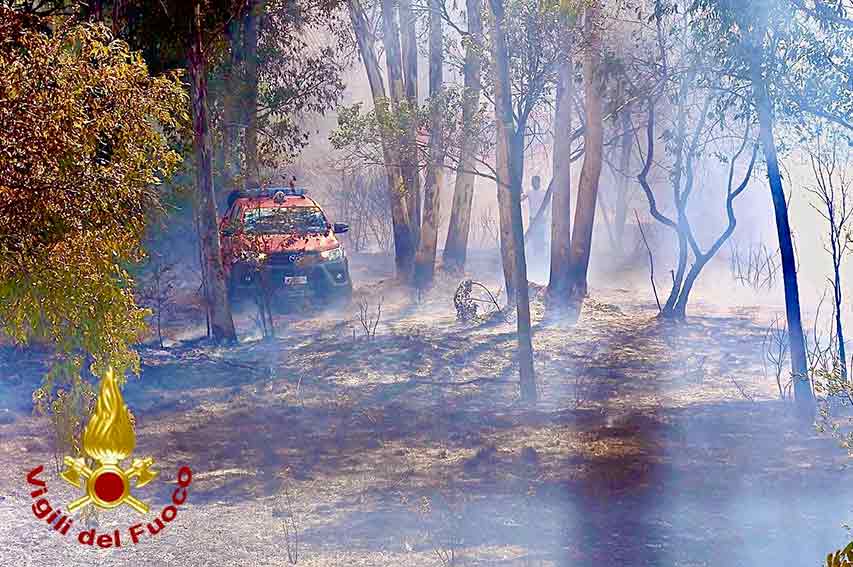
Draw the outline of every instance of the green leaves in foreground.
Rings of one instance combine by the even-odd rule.
[[[114,40],[105,26],[55,20],[49,36],[41,24],[0,6],[0,154],[0,331],[20,344],[37,341],[60,355],[59,364],[47,377],[36,404],[49,414],[60,391],[76,406],[84,409],[87,388],[79,379],[85,363],[98,374],[111,364],[119,374],[138,370],[139,362],[132,346],[143,332],[145,311],[135,304],[128,267],[143,257],[141,238],[149,212],[159,204],[155,187],[169,177],[181,162],[181,156],[173,149],[188,118],[185,90],[176,75],[151,76],[139,53],[131,52],[124,42]]]
[[[836,551],[833,555],[833,553],[828,554],[827,558],[826,567],[844,567],[853,566],[853,542],[851,542],[842,550]]]

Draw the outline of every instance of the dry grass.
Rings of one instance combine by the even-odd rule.
[[[0,564],[9,565],[223,565],[288,565],[287,546],[298,533],[298,566],[432,566],[452,563],[468,565],[586,565],[634,557],[637,565],[704,565],[683,546],[701,548],[741,538],[710,512],[740,494],[728,493],[726,479],[738,478],[738,487],[771,482],[779,490],[802,481],[818,485],[837,474],[843,454],[788,420],[773,383],[763,378],[760,346],[764,332],[747,311],[714,313],[699,307],[686,327],[674,328],[654,319],[655,308],[623,292],[602,293],[586,304],[577,326],[535,325],[534,344],[542,404],[532,409],[518,405],[512,323],[466,324],[456,322],[452,299],[458,281],[446,277],[417,305],[381,281],[358,289],[352,312],[309,319],[281,318],[282,338],[225,349],[192,346],[144,352],[145,368],[141,381],[129,383],[125,396],[139,419],[138,454],[153,454],[163,477],[142,491],[157,510],[166,502],[170,478],[182,463],[196,471],[189,503],[162,534],[137,546],[108,550],[87,549],[50,533],[31,516],[24,471],[50,458],[41,420],[21,415],[0,427],[6,476],[0,483]],[[352,328],[358,325],[358,296],[384,297],[381,323],[373,341],[352,341]],[[697,509],[680,524],[653,504],[653,495],[694,495]],[[101,530],[130,525],[133,512],[103,513]],[[49,477],[51,496],[61,503],[71,498],[58,479]],[[755,398],[747,404],[732,377]],[[541,321],[541,297],[533,310]]]

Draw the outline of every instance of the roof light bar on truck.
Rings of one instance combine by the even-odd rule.
[[[287,196],[293,196],[304,197],[306,193],[305,188],[299,187],[267,187],[265,188],[254,188],[241,190],[240,195],[246,197],[273,197],[280,192]]]

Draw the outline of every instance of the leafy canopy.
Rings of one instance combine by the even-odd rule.
[[[113,41],[106,27],[54,20],[49,34],[36,29],[28,18],[0,6],[0,150],[0,330],[22,344],[36,339],[64,354],[62,371],[49,374],[45,396],[50,394],[55,376],[78,377],[84,355],[91,355],[96,373],[111,365],[121,372],[138,369],[138,358],[131,347],[144,327],[144,312],[134,301],[128,266],[142,257],[141,239],[147,214],[158,202],[154,188],[172,174],[182,160],[172,145],[187,119],[188,102],[183,88],[176,75],[151,76],[141,57],[121,41]]]

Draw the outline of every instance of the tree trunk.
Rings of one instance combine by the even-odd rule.
[[[480,77],[481,73],[481,62],[480,51],[482,44],[481,0],[466,0],[466,7],[469,36],[467,40],[464,70],[464,81],[465,95],[462,112],[463,126],[463,142],[460,152],[460,158],[456,172],[453,202],[443,256],[444,268],[451,272],[462,272],[466,261],[472,209],[474,180],[475,157],[469,143],[473,126],[472,121],[478,109],[481,89]]]
[[[511,195],[508,189],[511,177],[513,146],[513,131],[510,123],[508,132],[505,136],[498,134],[496,141],[496,158],[497,194],[501,259],[508,306],[515,303],[517,290],[515,272],[515,242],[512,230],[512,217],[511,210],[512,206]],[[502,184],[507,184],[506,191]]]
[[[418,106],[418,58],[416,28],[417,20],[412,9],[411,0],[400,0],[399,9],[401,32],[401,43],[403,74],[403,81],[408,108],[410,113],[403,145],[403,168],[402,173],[406,189],[407,206],[410,216],[410,223],[416,248],[418,248],[420,239],[420,226],[422,218],[422,211],[417,141],[418,125],[415,119],[415,110]]]
[[[687,264],[689,252],[688,247],[687,237],[683,226],[676,224],[678,247],[678,260],[677,269],[671,273],[671,291],[661,311],[661,317],[668,319],[677,319],[678,317],[675,308],[687,269]]]
[[[429,80],[430,98],[433,102],[430,118],[430,162],[428,167],[424,192],[424,212],[415,270],[417,288],[426,290],[432,285],[434,274],[440,213],[440,196],[443,184],[444,168],[443,118],[440,107],[436,103],[442,93],[443,87],[443,37],[441,7],[441,0],[430,0],[429,25],[430,29],[429,42]]]
[[[620,142],[620,170],[617,174],[619,178],[616,184],[617,194],[616,201],[614,205],[613,226],[614,250],[620,259],[625,257],[625,244],[624,239],[628,213],[629,178],[628,173],[630,169],[633,138],[631,112],[631,105],[627,104],[622,110],[620,115],[623,130]]]
[[[573,62],[571,54],[567,53],[566,58],[560,65],[558,76],[557,94],[554,124],[552,221],[551,232],[550,278],[547,292],[549,306],[559,311],[565,307],[570,284],[571,222],[571,166],[572,114],[574,93]]]
[[[249,0],[243,20],[245,69],[243,96],[245,132],[245,152],[246,156],[245,179],[246,188],[257,187],[260,182],[260,168],[258,150],[258,68],[259,64],[258,53],[258,41],[263,9],[263,0]]]
[[[497,131],[496,138],[496,165],[498,214],[499,219],[500,248],[508,308],[517,301],[517,292],[519,287],[527,286],[516,286],[516,244],[513,234],[513,229],[511,188],[514,173],[513,168],[515,149],[515,131],[510,88],[509,67],[509,56],[505,31],[503,29],[503,0],[489,0],[492,19],[494,23],[493,56],[496,76],[494,80]],[[523,233],[522,239],[518,244],[523,250]],[[495,9],[501,14],[499,19]]]
[[[230,59],[225,78],[225,86],[226,90],[223,94],[223,138],[220,150],[219,162],[222,168],[222,185],[219,190],[218,201],[222,203],[229,192],[235,189],[235,179],[239,176],[240,166],[239,135],[240,131],[242,97],[239,95],[242,84],[241,78],[243,73],[243,39],[241,18],[235,18],[228,24],[227,35],[230,47]]]
[[[690,268],[685,277],[678,294],[678,298],[672,310],[671,318],[683,321],[686,319],[686,308],[690,293],[697,279],[710,257],[704,258],[696,259]]]
[[[203,48],[201,25],[200,5],[196,4],[196,8],[193,43],[188,56],[188,73],[191,81],[192,107],[196,164],[196,183],[198,194],[200,230],[200,244],[204,266],[205,283],[208,293],[211,333],[213,340],[219,342],[236,342],[236,333],[227,297],[227,290],[223,269],[212,173],[212,159],[207,102],[206,58]]]
[[[814,413],[814,400],[809,379],[804,335],[801,318],[798,284],[796,270],[796,262],[790,228],[786,200],[780,172],[773,128],[773,114],[772,105],[763,75],[761,57],[766,30],[760,27],[759,32],[755,35],[758,40],[752,47],[750,61],[750,72],[754,99],[759,121],[759,136],[767,167],[767,172],[774,209],[781,259],[791,360],[794,388],[794,395],[798,408],[802,415],[810,418]]]
[[[840,266],[836,266],[834,270],[834,284],[835,306],[835,315],[836,333],[838,345],[838,353],[841,375],[841,377],[846,384],[848,378],[848,371],[846,357],[846,349],[843,329],[842,316],[841,312],[843,307],[841,282],[840,273]]]
[[[585,103],[585,111],[584,158],[581,172],[571,245],[571,259],[569,299],[578,303],[587,293],[587,276],[590,257],[598,189],[603,157],[602,79],[598,76],[600,63],[599,10],[597,3],[593,3],[586,9],[584,25],[587,45],[585,49],[583,66]]]
[[[392,231],[394,236],[395,264],[398,279],[406,283],[411,275],[414,256],[414,241],[411,234],[403,180],[401,175],[399,150],[395,140],[390,139],[388,134],[383,132],[382,143],[392,220]],[[368,25],[366,16],[359,0],[348,0],[347,4],[357,41],[359,50],[368,79],[376,112],[383,124],[388,118],[389,106],[372,35]],[[402,91],[402,85],[398,76],[394,87]],[[389,82],[393,78],[389,74]]]
[[[503,202],[509,202],[510,224],[509,237],[512,243],[514,271],[517,276],[515,294],[517,317],[518,355],[521,399],[530,403],[536,402],[537,396],[533,359],[529,302],[529,291],[527,283],[521,202],[521,176],[518,170],[518,159],[510,155],[513,150],[517,152],[523,150],[523,146],[517,147],[517,135],[513,134],[513,116],[511,99],[509,62],[502,0],[489,0],[494,21],[495,92],[498,177],[498,194],[503,196]],[[504,230],[502,225],[501,236],[503,249]]]

